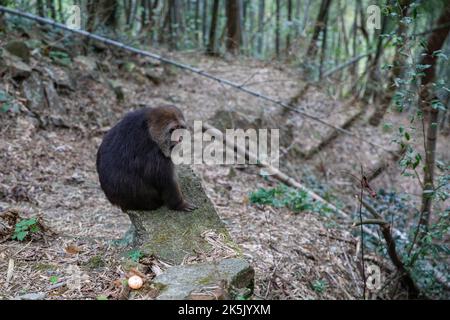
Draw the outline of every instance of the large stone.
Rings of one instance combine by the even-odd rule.
[[[42,82],[39,76],[36,72],[33,72],[29,78],[25,80],[22,84],[22,91],[24,96],[27,100],[27,106],[32,112],[36,112],[43,109],[45,106],[45,96],[44,89],[42,85]]]
[[[165,77],[164,70],[162,67],[160,68],[146,68],[143,70],[143,74],[152,82],[156,85],[159,85],[164,82]]]
[[[49,81],[44,81],[43,84],[44,89],[48,107],[50,113],[55,113],[60,115],[65,114],[66,110],[65,111],[61,103],[61,100],[54,86],[53,82]]]
[[[74,63],[83,71],[85,71],[91,73],[95,71],[97,67],[97,64],[95,59],[91,57],[83,56],[78,56],[74,58]]]
[[[15,40],[7,43],[4,48],[10,53],[15,56],[20,58],[23,62],[29,63],[30,61],[30,50],[27,45],[23,41]]]
[[[116,96],[117,101],[121,102],[125,100],[125,96],[124,85],[122,81],[120,80],[109,80],[107,81],[109,85],[114,92]]]
[[[170,268],[164,273],[156,277],[152,282],[157,286],[162,288],[157,300],[175,300],[192,299],[196,300],[215,299],[244,299],[249,297],[253,293],[254,279],[254,271],[247,261],[237,258],[225,259],[216,263],[197,264],[189,265],[175,266]]]
[[[195,256],[198,253],[206,253],[210,252],[214,249],[205,235],[205,231],[221,239],[222,243],[230,248],[233,248],[238,253],[239,249],[232,241],[228,232],[216,212],[213,205],[205,193],[201,185],[201,179],[194,173],[190,167],[184,166],[180,166],[176,169],[181,189],[186,199],[196,205],[198,208],[191,212],[174,211],[164,207],[151,211],[129,211],[127,212],[134,227],[134,242],[144,254],[154,255],[161,259],[174,264],[181,264],[185,258],[191,255]]]
[[[47,74],[54,83],[57,89],[58,90],[62,89],[63,90],[69,90],[73,91],[75,88],[74,81],[66,70],[62,68],[54,66],[48,66],[50,67],[45,67],[44,69]]]
[[[32,69],[29,65],[25,63],[18,57],[13,55],[6,51],[3,51],[2,56],[2,60],[4,64],[7,68],[13,79],[20,80],[24,79],[30,76]]]
[[[218,110],[214,115],[209,121],[213,126],[222,131],[225,132],[226,129],[245,129],[243,130],[252,129],[256,129],[259,127],[261,127],[262,121],[260,118],[255,118],[244,114],[239,112],[228,110]]]

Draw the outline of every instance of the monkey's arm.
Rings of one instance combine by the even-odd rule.
[[[170,179],[167,184],[163,189],[163,199],[165,204],[169,209],[181,211],[193,211],[196,207],[196,206],[184,200],[184,199],[179,186],[175,179]]]

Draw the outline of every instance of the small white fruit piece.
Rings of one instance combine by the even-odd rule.
[[[136,275],[132,275],[128,280],[128,285],[131,289],[135,289],[136,290],[141,288],[143,284],[143,282],[142,278]]]

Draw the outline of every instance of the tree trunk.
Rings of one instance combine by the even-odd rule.
[[[200,0],[195,0],[195,14],[194,19],[195,19],[194,23],[195,33],[195,39],[196,43],[200,43],[200,4]]]
[[[64,22],[64,17],[65,19],[63,9],[62,0],[58,0],[58,12],[59,18],[61,22]]]
[[[307,0],[307,3],[306,1],[305,6],[303,18],[301,28],[301,34],[304,35],[306,31],[306,29],[305,31],[308,21],[309,15],[309,11],[312,1],[313,0]]]
[[[385,33],[387,23],[387,19],[386,15],[383,15],[382,20],[381,30],[373,32],[377,38],[378,36],[377,43],[376,52],[371,64],[369,67],[367,81],[368,82],[367,86],[368,90],[365,93],[365,98],[368,102],[372,98],[375,102],[379,92],[382,90],[382,84],[380,72],[379,67],[379,61],[381,57],[383,49],[383,39],[382,35]]]
[[[102,0],[98,2],[98,15],[100,20],[100,24],[113,29],[116,29],[117,25],[117,21],[116,16],[118,7],[117,0]]]
[[[93,0],[88,0],[86,5],[87,7],[87,23],[86,28],[88,32],[94,32],[96,23],[96,15],[97,1]]]
[[[261,55],[263,51],[264,37],[264,25],[265,5],[265,0],[261,0],[259,1],[258,12],[258,35],[257,48],[257,52]]]
[[[326,18],[328,14],[328,10],[331,3],[331,0],[322,0],[321,4],[314,29],[313,35],[310,42],[307,52],[307,56],[309,57],[313,57],[317,52],[317,41],[321,32],[322,32],[324,27]]]
[[[147,20],[148,14],[148,1],[146,0],[141,0],[141,27],[140,31],[141,33],[145,31],[143,30],[146,30],[148,23],[148,18]]]
[[[208,55],[217,55],[216,44],[216,37],[217,23],[219,11],[219,0],[214,0],[213,4],[212,13],[212,17],[209,35],[209,40],[208,45],[206,50]]]
[[[240,43],[241,38],[240,21],[240,10],[239,0],[227,0],[226,3],[227,28],[226,48],[228,52],[235,54],[239,53]]]
[[[130,9],[129,13],[128,26],[129,30],[133,30],[135,21],[136,19],[137,8],[138,6],[138,1],[136,0],[131,0],[130,3]]]
[[[161,38],[163,39],[167,38],[164,33],[165,32],[168,27],[169,50],[178,49],[178,43],[180,35],[182,31],[181,7],[181,3],[177,0],[169,0],[167,3],[168,7],[167,12],[162,30]]]
[[[240,47],[245,49],[247,43],[246,38],[245,23],[246,19],[245,12],[244,0],[239,0],[239,27],[238,27],[240,31]]]
[[[327,42],[327,23],[328,19],[329,18],[325,17],[323,28],[322,44],[320,61],[319,72],[319,78],[321,81],[322,77],[323,70],[323,66],[325,59]]]
[[[280,0],[276,0],[276,17],[275,36],[275,48],[276,56],[279,57],[280,51]]]
[[[396,48],[393,61],[393,65],[388,82],[388,86],[386,92],[380,102],[378,107],[375,111],[373,115],[369,119],[369,124],[374,126],[378,126],[381,122],[384,116],[388,109],[394,95],[395,95],[396,89],[394,84],[397,78],[401,77],[401,71],[405,61],[405,57],[402,53],[402,49],[405,44],[404,42],[401,46],[399,44]],[[412,0],[399,0],[400,11],[400,15],[401,19],[405,18],[408,14],[408,8]],[[406,24],[400,22],[396,33],[397,37],[403,39],[403,41],[406,41],[406,36],[407,28]]]
[[[347,34],[346,26],[345,25],[344,14],[340,14],[340,16],[341,30],[343,36],[344,46],[345,52],[347,56],[350,56],[349,44],[349,40]],[[341,13],[345,13],[346,9],[346,4],[344,4],[344,6],[340,8]]]
[[[56,12],[55,5],[53,0],[47,0],[46,3],[47,9],[50,10],[50,17],[54,20],[56,20]]]
[[[153,4],[151,0],[146,0],[148,3],[148,23],[147,27],[149,34],[150,42],[151,44],[154,38],[155,30],[156,23],[155,22],[154,12],[158,6],[158,0],[154,0]]]
[[[208,4],[207,0],[203,0],[203,4],[202,19],[202,32],[203,44],[206,46],[208,40],[207,35],[207,31],[208,21],[207,16],[208,18],[207,12],[208,8]]]
[[[45,13],[44,3],[43,0],[37,0],[37,4],[36,2],[37,8],[37,12],[39,16],[44,17],[46,16]]]
[[[130,22],[131,8],[132,5],[131,0],[123,0],[123,5],[125,17],[125,21],[126,25],[129,25]]]
[[[288,16],[287,14],[288,28],[286,38],[286,54],[289,55],[290,51],[291,43],[291,39],[292,21],[292,0],[288,0]]]
[[[355,3],[354,15],[354,19],[352,27],[352,34],[351,36],[353,40],[352,45],[352,54],[354,59],[357,55],[357,19],[358,15],[357,14],[359,1]],[[358,65],[357,63],[353,64],[349,71],[352,76],[352,83],[356,83],[357,75]]]
[[[428,39],[426,51],[422,58],[420,64],[425,65],[431,65],[428,69],[424,70],[424,75],[421,80],[420,95],[420,106],[423,112],[425,120],[427,124],[426,137],[426,142],[424,176],[424,184],[422,197],[421,218],[420,224],[427,230],[429,224],[431,213],[431,208],[434,190],[434,172],[436,152],[436,146],[437,138],[439,109],[432,106],[431,102],[437,98],[432,91],[433,82],[435,78],[437,57],[433,53],[441,49],[450,31],[450,25],[445,28],[433,32]],[[438,20],[436,25],[445,25],[450,23],[450,2],[447,2],[446,6]]]

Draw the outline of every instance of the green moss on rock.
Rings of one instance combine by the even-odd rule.
[[[209,243],[203,238],[202,234],[207,231],[214,231],[217,235],[222,235],[226,242],[237,248],[237,246],[233,243],[229,234],[216,212],[211,202],[204,192],[202,187],[200,178],[193,172],[191,168],[184,166],[177,167],[177,174],[181,189],[186,199],[196,205],[197,209],[191,212],[184,212],[169,210],[165,206],[153,211],[129,211],[128,214],[135,228],[135,237],[137,241],[139,249],[146,255],[154,255],[166,261],[176,264],[180,264],[187,255],[195,254],[195,252],[207,252],[212,249]]]

